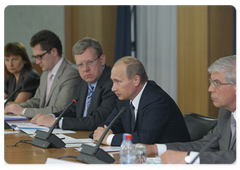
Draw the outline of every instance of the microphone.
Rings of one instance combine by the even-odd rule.
[[[18,92],[18,91],[22,89],[22,86],[20,84],[15,90],[8,98],[5,102],[4,104],[4,108],[5,106],[12,97],[12,96]]]
[[[196,155],[194,159],[189,163],[192,164],[193,164],[198,157],[204,152],[207,150],[205,149],[208,149],[212,143],[213,144],[215,142],[216,142],[220,139],[221,135],[219,134],[218,134],[212,138],[205,147],[202,148],[198,154],[199,155]]]
[[[80,152],[80,153],[77,158],[78,161],[85,162],[91,164],[101,164],[112,163],[116,160],[115,159],[102,149],[101,150],[100,146],[104,138],[111,127],[112,125],[119,116],[126,111],[126,108],[124,107],[122,107],[118,114],[111,122],[100,138],[95,146],[91,146],[83,143],[82,146],[81,144],[82,149]]]
[[[65,147],[66,144],[59,138],[55,135],[52,133],[55,127],[60,120],[63,115],[69,107],[76,103],[78,103],[77,102],[79,98],[77,96],[62,112],[55,121],[48,132],[37,130],[36,133],[34,140],[32,141],[32,145],[38,146],[43,148],[47,148],[51,147],[56,148],[60,148]]]

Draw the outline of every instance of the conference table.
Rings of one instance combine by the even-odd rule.
[[[69,155],[74,156],[78,156],[80,152],[75,149],[77,147],[67,148],[46,148],[46,149],[35,146],[31,144],[25,143],[18,143],[16,147],[14,146],[18,141],[23,140],[33,140],[33,137],[21,131],[18,132],[20,133],[4,134],[4,156],[6,163],[11,164],[45,164],[47,159],[49,158],[53,158],[55,159],[59,157]],[[74,131],[77,133],[65,134],[65,135],[78,139],[90,138],[89,137],[89,133],[90,135],[91,131]],[[113,163],[118,164],[119,162],[119,154],[113,153],[112,155],[116,161]],[[83,163],[76,160],[76,158],[63,158],[60,160],[64,160],[74,162]],[[5,129],[5,131],[9,131],[10,132],[14,130],[10,129]]]

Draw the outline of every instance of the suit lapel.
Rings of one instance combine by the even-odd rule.
[[[80,114],[79,117],[83,117],[83,115],[85,107],[86,98],[88,93],[88,87],[87,82],[86,82],[82,80],[83,81],[79,84],[82,84],[78,87],[78,91],[79,101],[81,101],[77,103],[76,108],[77,108],[76,110],[76,114]]]
[[[42,73],[42,79],[41,77],[42,81],[42,82],[39,87],[40,87],[40,105],[39,107],[41,108],[45,106],[46,91],[47,87],[47,78],[49,71],[46,71]]]
[[[67,63],[66,59],[64,57],[62,63],[60,66],[57,72],[57,73],[54,78],[50,91],[48,95],[48,97],[45,103],[45,106],[48,105],[49,102],[54,91],[54,90],[58,84],[61,76],[62,76],[63,72],[64,69]],[[47,82],[46,84],[45,91],[46,91],[47,86]]]

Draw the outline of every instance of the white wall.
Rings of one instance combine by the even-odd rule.
[[[48,29],[52,31],[57,34],[62,42],[63,48],[63,55],[65,52],[65,29],[64,6],[7,6],[4,11],[4,45],[10,42],[20,42],[24,44],[27,50],[30,59],[33,63],[34,61],[32,58],[32,51],[30,45],[30,40],[33,35],[39,31],[44,29]]]

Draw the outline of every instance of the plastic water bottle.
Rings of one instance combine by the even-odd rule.
[[[132,135],[130,134],[123,134],[123,139],[120,150],[120,164],[135,164],[135,159],[136,157],[135,152],[135,148],[133,144],[132,143]]]

